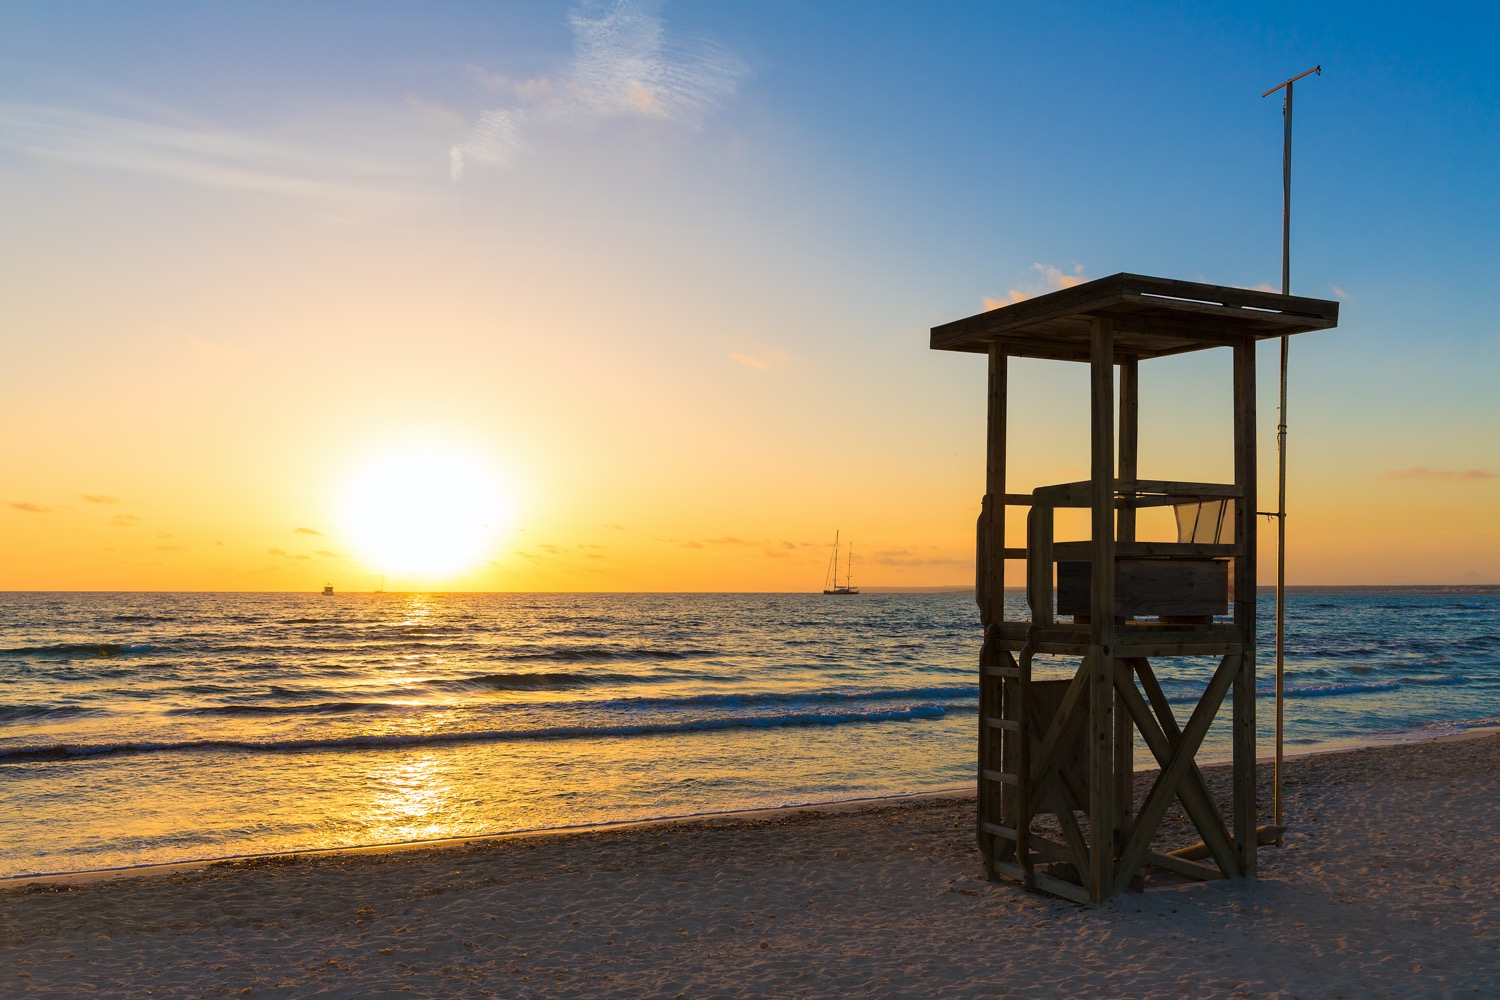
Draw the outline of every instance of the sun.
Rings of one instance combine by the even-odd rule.
[[[491,468],[477,457],[449,445],[411,444],[382,449],[356,468],[346,484],[341,503],[342,534],[361,559],[381,573],[434,583],[455,576],[489,558],[503,530],[508,529],[514,513],[509,497]]]

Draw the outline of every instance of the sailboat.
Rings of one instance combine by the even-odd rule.
[[[858,595],[859,591],[852,583],[852,543],[849,549],[849,553],[846,564],[844,582],[840,584],[838,575],[839,563],[839,535],[836,531],[835,544],[825,581],[823,595]]]

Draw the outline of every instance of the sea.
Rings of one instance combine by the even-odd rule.
[[[0,593],[0,878],[440,839],[908,794],[973,786],[980,628],[972,594],[434,594]],[[1291,593],[1287,606],[1285,741],[1289,754],[1428,737],[1500,724],[1500,593],[1349,593]],[[1187,658],[1157,663],[1164,690],[1185,720],[1214,662]],[[1272,598],[1261,596],[1260,751],[1273,748]],[[1228,759],[1227,730],[1216,722],[1201,758]],[[1070,664],[1046,661],[1037,672],[1068,676]]]

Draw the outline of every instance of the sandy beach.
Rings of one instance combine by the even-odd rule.
[[[618,996],[1412,997],[1493,996],[1500,977],[1500,932],[1493,911],[1500,903],[1499,735],[1298,757],[1287,770],[1287,844],[1261,851],[1262,878],[1133,892],[1100,907],[1082,907],[983,879],[972,840],[972,797],[936,796],[887,803],[480,841],[436,848],[271,857],[104,879],[55,879],[0,888],[0,996]]]

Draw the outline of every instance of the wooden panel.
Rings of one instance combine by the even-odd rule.
[[[1027,685],[1028,711],[1034,732],[1047,733],[1057,718],[1072,681],[1066,679],[1058,680],[1033,680]],[[1087,747],[1076,735],[1068,741],[1060,754],[1060,769],[1066,772],[1069,780],[1078,787],[1087,787]],[[1022,767],[1019,740],[1012,746],[1007,746],[1001,771],[1020,774]],[[1034,814],[1054,811],[1049,800],[1041,799],[1033,803]],[[1009,813],[1013,791],[1007,787],[1001,791],[1005,804],[1005,813]]]
[[[1227,560],[1118,558],[1116,562],[1114,616],[1209,616],[1226,614],[1228,607],[1229,564]],[[1085,560],[1058,560],[1056,613],[1067,615],[1091,615],[1092,562]]]
[[[1119,542],[1116,546],[1117,557],[1142,557],[1225,558],[1237,555],[1237,548],[1232,544],[1186,543],[1168,542]],[[1055,559],[1087,560],[1091,554],[1091,542],[1056,542],[1053,547],[1053,554]]]
[[[1053,559],[1051,545],[1054,528],[1053,509],[1049,506],[1040,505],[1032,507],[1028,514],[1027,525],[1028,532],[1027,595],[1033,626],[1049,626],[1053,620]]]

